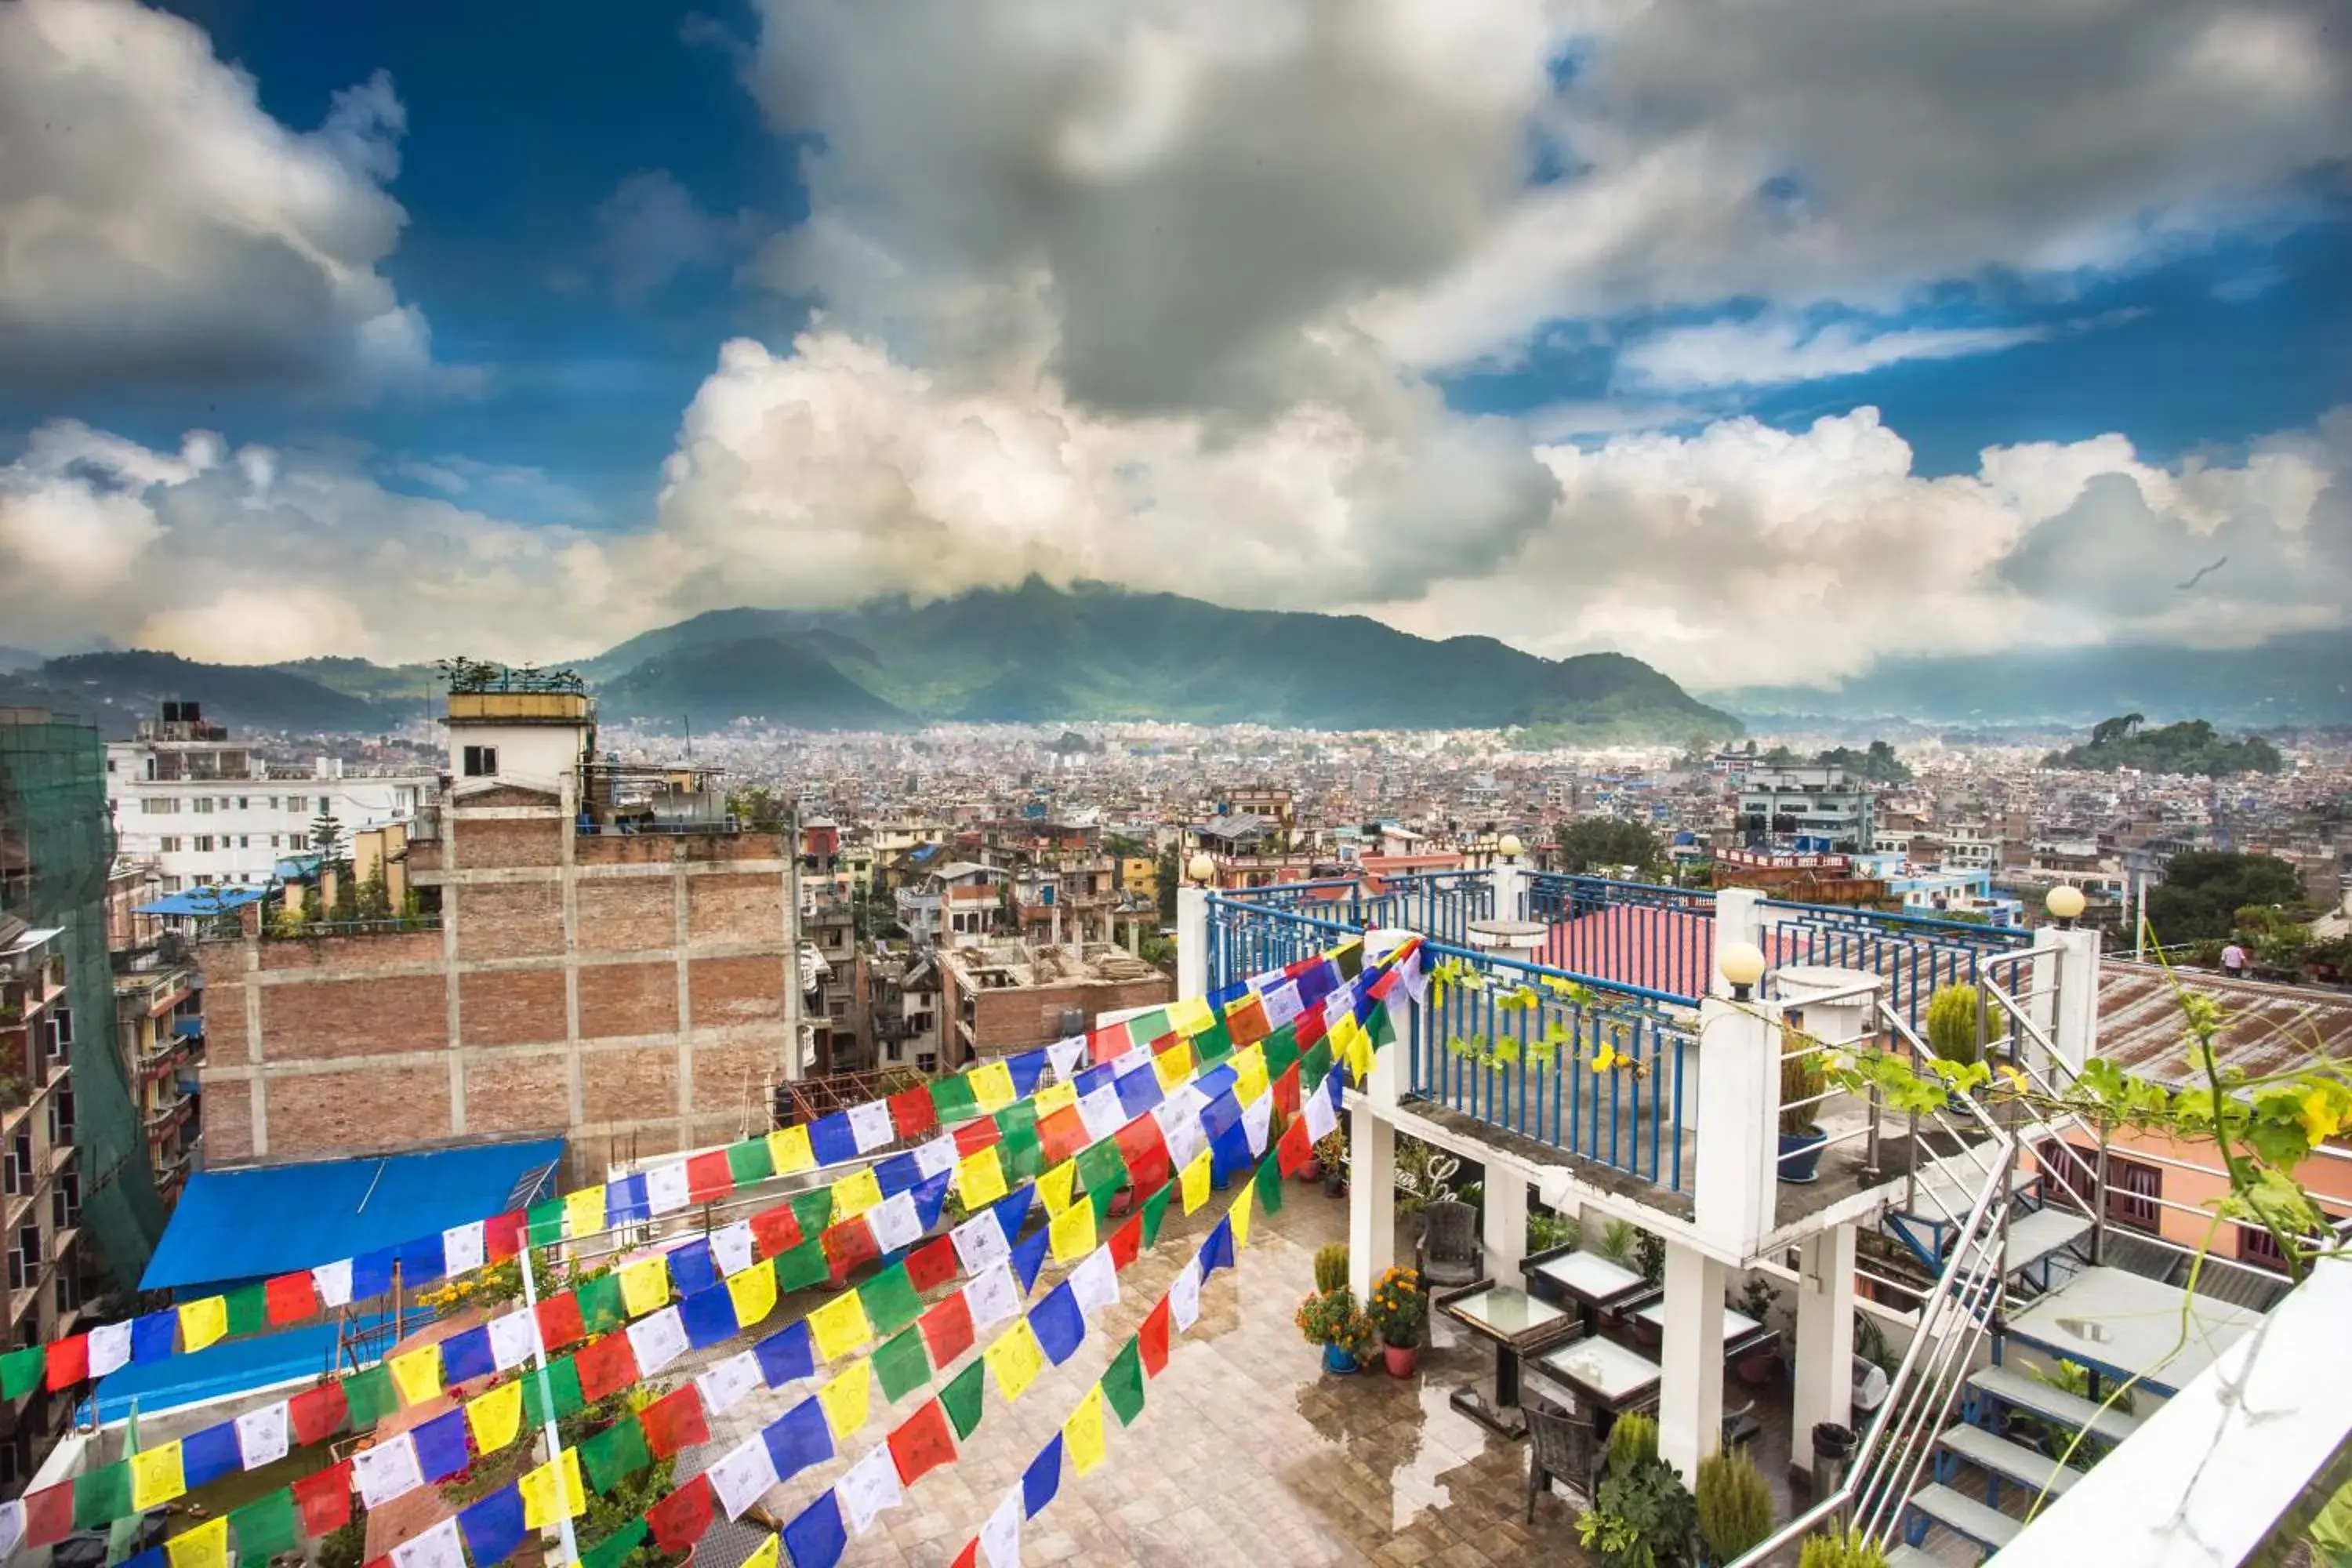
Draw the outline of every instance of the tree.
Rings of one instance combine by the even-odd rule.
[[[2046,755],[2043,767],[2105,771],[2128,767],[2149,773],[2220,777],[2246,773],[2277,773],[2284,762],[2276,749],[2256,735],[2234,742],[2221,738],[2210,721],[2194,719],[2152,730],[2143,729],[2141,715],[2128,714],[2103,721],[2093,729],[2089,743]]]
[[[1637,876],[1654,875],[1663,859],[1663,848],[1654,832],[1642,825],[1602,818],[1588,818],[1564,825],[1559,831],[1557,840],[1562,869],[1571,872],[1633,868]]]
[[[2164,883],[2149,891],[2147,901],[2148,922],[2158,940],[2168,943],[2227,938],[2239,927],[2239,912],[2247,906],[2295,905],[2303,900],[2301,877],[2288,862],[2268,856],[2189,850],[2172,858]]]
[[[1163,924],[1172,925],[1176,920],[1177,893],[1180,880],[1181,863],[1179,844],[1171,841],[1160,854],[1156,871],[1157,897],[1160,917]]]

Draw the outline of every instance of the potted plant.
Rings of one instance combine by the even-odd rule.
[[[1730,1302],[1733,1309],[1761,1325],[1769,1322],[1777,1303],[1771,1284],[1760,1272],[1750,1275],[1737,1298]],[[1758,1386],[1769,1382],[1780,1365],[1777,1348],[1769,1340],[1735,1363],[1735,1373],[1746,1385]]]
[[[1411,1378],[1417,1370],[1418,1355],[1426,1335],[1428,1300],[1418,1270],[1408,1267],[1395,1267],[1386,1270],[1374,1285],[1367,1309],[1381,1348],[1382,1359],[1391,1376]]]
[[[1695,1489],[1698,1530],[1711,1561],[1720,1563],[1731,1563],[1766,1539],[1774,1528],[1773,1502],[1768,1486],[1751,1460],[1740,1449],[1720,1450],[1700,1462]]]
[[[1344,1128],[1336,1127],[1316,1144],[1316,1153],[1321,1166],[1323,1185],[1327,1195],[1339,1196],[1346,1194],[1348,1184],[1348,1145]]]
[[[1656,1424],[1644,1416],[1621,1416],[1611,1431],[1607,1477],[1601,1482],[1592,1504],[1578,1517],[1579,1539],[1603,1568],[1655,1568],[1693,1563],[1698,1525],[1696,1500],[1673,1468],[1656,1455]]]
[[[1339,1374],[1354,1373],[1370,1347],[1372,1336],[1371,1321],[1360,1308],[1351,1289],[1345,1288],[1308,1296],[1299,1307],[1294,1319],[1305,1339],[1323,1348],[1325,1372]]]
[[[1871,1542],[1858,1531],[1815,1534],[1806,1539],[1801,1549],[1800,1568],[1887,1568],[1887,1560],[1882,1549]]]
[[[1931,995],[1926,1013],[1927,1043],[1933,1057],[1965,1067],[1980,1059],[1978,1028],[1981,997],[1976,985],[1953,982],[1939,988]]]
[[[1815,1119],[1818,1100],[1827,1086],[1821,1043],[1803,1032],[1783,1027],[1780,1079],[1778,1177],[1780,1182],[1803,1185],[1817,1181],[1819,1162],[1827,1137]]]

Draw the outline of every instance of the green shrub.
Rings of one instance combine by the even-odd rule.
[[[1612,1427],[1608,1442],[1607,1467],[1611,1475],[1626,1475],[1641,1465],[1657,1458],[1659,1429],[1655,1418],[1636,1412],[1618,1416]]]
[[[1348,1285],[1350,1257],[1349,1244],[1334,1242],[1321,1246],[1315,1254],[1314,1271],[1317,1292],[1328,1294]]]
[[[1966,1066],[1980,1059],[1978,1031],[1980,994],[1976,985],[1961,983],[1945,984],[1932,994],[1926,1013],[1927,1042],[1930,1052],[1938,1058]]]
[[[1578,1517],[1579,1537],[1602,1568],[1654,1568],[1687,1562],[1690,1534],[1697,1523],[1694,1499],[1671,1467],[1654,1456],[1622,1472],[1614,1471],[1599,1485],[1593,1505]]]
[[[1714,1561],[1728,1563],[1766,1539],[1773,1530],[1773,1507],[1769,1487],[1744,1451],[1721,1450],[1700,1462],[1696,1489],[1698,1528]]]
[[[1780,1111],[1779,1128],[1782,1135],[1799,1138],[1817,1131],[1821,1105],[1818,1100],[1827,1087],[1821,1042],[1801,1031],[1783,1029],[1780,1099],[1784,1109]]]
[[[1801,1548],[1799,1568],[1887,1568],[1887,1560],[1882,1549],[1856,1531],[1842,1534],[1819,1534],[1807,1538]]]

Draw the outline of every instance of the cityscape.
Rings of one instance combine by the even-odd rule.
[[[330,18],[205,0],[0,0],[0,1564],[46,1568],[999,1568],[1265,1559],[1378,1568],[2068,1568],[2352,1564],[2352,31],[2305,0],[2020,6],[1382,5],[744,0],[624,9],[353,5]]]

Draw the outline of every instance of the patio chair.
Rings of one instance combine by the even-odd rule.
[[[1426,1285],[1433,1288],[1471,1285],[1485,1277],[1484,1255],[1476,1233],[1478,1209],[1457,1200],[1444,1200],[1431,1204],[1424,1211],[1422,1235],[1416,1247],[1416,1264]]]
[[[1739,1448],[1761,1435],[1761,1423],[1756,1415],[1757,1400],[1751,1399],[1737,1410],[1727,1412],[1721,1420],[1721,1447],[1727,1451]]]
[[[1523,1410],[1531,1441],[1526,1506],[1526,1521],[1532,1524],[1537,1500],[1554,1479],[1567,1480],[1580,1489],[1582,1500],[1589,1505],[1596,1498],[1603,1456],[1591,1415],[1559,1414],[1549,1408],[1528,1405]]]

